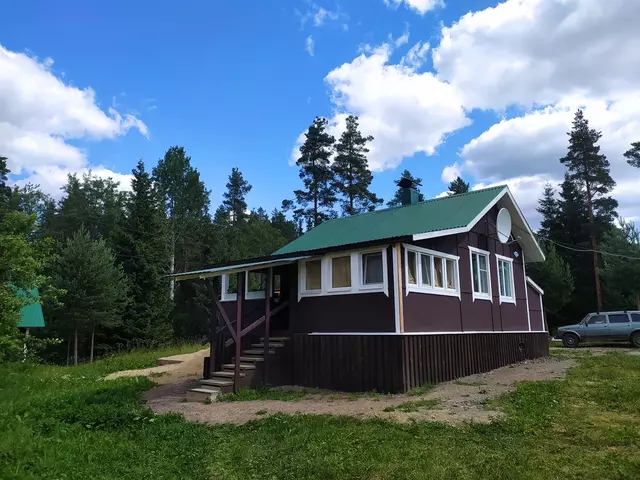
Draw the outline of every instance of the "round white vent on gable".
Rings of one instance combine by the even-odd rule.
[[[505,243],[508,241],[511,234],[512,223],[511,220],[511,216],[509,212],[506,208],[502,208],[498,213],[497,218],[497,226],[496,224],[498,238],[501,243]]]

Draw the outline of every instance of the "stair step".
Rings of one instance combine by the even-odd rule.
[[[258,356],[241,356],[240,359],[241,362],[254,362],[252,363],[258,362],[262,362],[264,361],[264,357]]]
[[[240,370],[252,370],[256,368],[254,364],[252,363],[240,363]],[[235,370],[235,365],[234,363],[230,363],[228,364],[224,364],[222,365],[223,369],[228,370]]]
[[[264,349],[247,349],[242,352],[246,355],[264,355]],[[275,354],[275,350],[269,350],[268,354]]]
[[[284,343],[274,343],[270,342],[269,344],[269,348],[273,348],[284,347]],[[264,343],[258,343],[256,344],[251,344],[251,347],[260,349],[264,349],[265,346]]]
[[[208,388],[197,388],[191,389],[186,392],[186,402],[197,402],[204,403],[207,401],[215,401],[221,390],[215,387]]]
[[[222,370],[224,371],[219,371],[215,372],[212,374],[212,378],[219,377],[233,378],[235,374],[234,371]],[[245,372],[244,374],[241,370],[239,374],[240,378],[245,377]]]
[[[290,339],[290,337],[280,336],[270,336],[270,341],[286,341]],[[263,343],[264,341],[264,337],[261,337],[260,339]]]
[[[221,378],[219,379],[213,378],[211,379],[204,379],[200,381],[200,384],[209,387],[211,386],[216,387],[222,387],[233,386],[233,380],[229,380]]]

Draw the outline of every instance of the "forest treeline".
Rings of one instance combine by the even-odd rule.
[[[344,131],[338,140],[328,133],[328,120],[317,117],[309,128],[297,162],[301,185],[273,211],[248,207],[252,186],[248,177],[235,167],[231,169],[221,205],[211,207],[211,195],[183,146],[173,146],[152,166],[139,161],[133,170],[130,189],[125,190],[113,180],[89,174],[68,176],[59,201],[41,191],[37,185],[9,186],[7,159],[0,156],[0,361],[21,359],[25,341],[31,352],[50,362],[74,363],[117,350],[161,345],[182,339],[205,339],[208,333],[207,320],[211,307],[205,285],[197,280],[174,283],[167,275],[240,259],[267,255],[325,220],[400,204],[399,192],[386,202],[371,190],[372,175],[367,158],[372,137],[361,133],[357,117],[349,116]],[[577,320],[583,313],[600,308],[620,309],[637,307],[640,300],[640,238],[634,225],[616,216],[617,203],[610,193],[615,184],[609,173],[609,163],[597,145],[601,134],[590,128],[581,111],[577,111],[566,156],[559,160],[566,166],[565,181],[557,188],[548,184],[538,206],[542,217],[539,238],[547,254],[547,262],[531,266],[528,271],[545,291],[545,306],[550,325]],[[17,327],[21,307],[32,301],[42,301],[47,325],[26,337]],[[626,156],[631,167],[640,167],[640,142],[632,145]],[[469,184],[459,177],[449,184],[449,194],[469,192]],[[406,170],[400,174],[420,184],[421,180]],[[38,288],[41,298],[31,298],[31,290]]]

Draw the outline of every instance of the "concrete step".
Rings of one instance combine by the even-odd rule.
[[[258,362],[262,362],[264,361],[264,357],[260,356],[241,356],[240,359],[241,362],[250,362],[254,363]]]
[[[213,378],[209,379],[204,379],[200,381],[200,385],[208,387],[218,387],[222,388],[226,387],[233,386],[233,380],[229,380],[224,378]]]
[[[270,342],[269,344],[269,348],[275,348],[284,347],[284,343],[280,342],[278,343]],[[264,343],[258,343],[256,344],[251,344],[251,347],[260,349],[264,349],[265,345]]]
[[[206,388],[197,388],[191,389],[186,392],[186,402],[197,402],[204,403],[208,401],[213,402],[216,400],[221,391],[219,388],[213,387]]]
[[[264,349],[247,349],[243,351],[244,356],[245,355],[264,355]],[[275,350],[270,349],[268,352],[270,354],[275,354]]]
[[[226,370],[214,372],[212,375],[212,378],[233,378],[235,374],[233,369],[231,370]],[[241,369],[239,375],[241,378],[245,377],[245,372],[244,374]]]
[[[254,363],[240,363],[240,370],[252,370],[256,368]],[[234,363],[230,363],[228,364],[223,364],[222,366],[223,370],[235,370],[235,365]]]

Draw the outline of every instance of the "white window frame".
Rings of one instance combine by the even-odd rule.
[[[496,261],[496,270],[498,277],[498,283],[499,303],[511,303],[516,304],[515,283],[514,278],[513,259],[511,258],[496,254],[495,253]],[[505,262],[510,264],[510,270],[511,274],[510,276],[511,290],[512,296],[503,296],[500,290],[500,274],[501,276],[500,262]]]
[[[403,244],[404,250],[404,257],[406,294],[407,296],[410,292],[452,296],[459,298],[461,294],[459,268],[459,256],[453,255],[408,244]],[[430,263],[431,279],[432,285],[428,286],[422,284],[422,271],[421,254],[429,255],[431,259]],[[435,274],[434,257],[442,258],[443,262],[443,287],[435,287]],[[455,281],[456,289],[447,288],[447,274],[446,261],[452,259],[455,263]],[[410,251],[416,253],[416,284],[409,284],[409,262],[408,257]]]
[[[232,293],[230,294],[226,293],[228,289],[229,284],[229,280],[230,274],[222,274],[221,277],[221,301],[226,302],[233,301],[237,301],[237,293]],[[258,291],[254,291],[250,292],[248,288],[249,286],[249,272],[260,271],[261,270],[248,270],[244,271],[245,275],[245,300],[261,299],[265,299],[265,290]],[[274,282],[272,282],[272,295],[275,287],[273,286]],[[235,273],[231,275],[238,275]]]
[[[388,283],[387,246],[351,251],[346,251],[338,252],[323,256],[298,261],[298,300],[305,297],[338,295],[351,294],[371,293],[380,292],[388,296]],[[383,282],[376,284],[364,284],[363,273],[364,263],[362,260],[362,254],[378,253],[382,253]],[[351,263],[351,287],[340,287],[336,288],[332,287],[332,263],[334,258],[349,256]],[[321,260],[321,290],[305,290],[306,270],[306,262]]]
[[[478,300],[487,300],[492,302],[492,283],[491,278],[490,259],[491,255],[490,252],[475,247],[469,246],[469,255],[471,284],[471,288],[473,301]],[[480,293],[475,291],[474,279],[473,258],[474,254],[486,256],[487,262],[488,284],[488,293]],[[480,277],[478,271],[478,278]],[[479,261],[478,264],[479,267]]]

